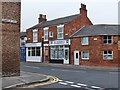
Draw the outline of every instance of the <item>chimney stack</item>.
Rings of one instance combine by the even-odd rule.
[[[87,14],[86,5],[81,3],[80,14],[83,16],[87,16]]]
[[[38,23],[40,23],[44,21],[47,21],[46,16],[47,15],[40,14],[38,19]]]

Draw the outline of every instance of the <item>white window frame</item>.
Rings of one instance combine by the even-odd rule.
[[[107,43],[104,43],[105,44],[113,44],[113,36],[109,35],[105,35],[107,36]],[[108,36],[111,36],[111,39],[108,39]],[[111,40],[111,43],[108,43],[108,40]],[[104,35],[103,37],[103,42],[104,42]]]
[[[82,60],[89,60],[89,51],[83,51],[82,50],[81,55]],[[83,56],[83,52],[88,52],[88,58],[84,58]]]
[[[49,32],[49,37],[52,37],[53,39],[53,32]]]
[[[48,27],[44,28],[44,40],[44,41],[48,41],[48,33],[49,27]],[[47,36],[47,40],[45,37],[45,36]],[[45,32],[46,30],[47,32],[46,34]]]
[[[64,25],[58,25],[57,28],[57,39],[64,39]],[[62,28],[62,32],[59,32],[59,28]],[[60,34],[62,34],[62,37],[59,37]]]
[[[84,45],[88,45],[89,43],[89,37],[82,37],[81,40],[81,44]],[[87,43],[84,43],[83,40],[84,38],[88,38],[87,39]],[[86,40],[86,39],[85,39],[85,40]]]
[[[30,47],[27,48],[28,52],[27,50],[28,54],[29,57],[32,56],[32,48]],[[30,51],[30,56],[29,54]],[[31,49],[28,49],[29,48]]]
[[[29,50],[27,51],[29,55],[29,51],[30,52],[30,56],[28,55],[28,57],[38,57],[40,56],[37,56],[37,47],[34,47],[35,49],[34,53],[36,54],[33,56],[32,53],[32,47],[27,47],[31,49],[27,49]],[[41,57],[41,53],[40,51],[40,55]],[[42,48],[38,49],[41,50],[41,49]]]
[[[33,30],[33,42],[38,42],[38,30]]]
[[[103,58],[105,60],[113,60],[113,56],[113,51],[111,50],[105,50],[105,51],[109,52],[107,51],[112,51],[112,54],[104,54],[104,50],[103,53]],[[111,59],[108,59],[104,58],[105,55],[111,55],[112,57]]]

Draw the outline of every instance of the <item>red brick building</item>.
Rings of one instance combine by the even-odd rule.
[[[20,48],[20,42],[19,44],[20,38],[20,19],[21,3],[19,2],[1,2],[0,4],[2,7],[2,28],[1,32],[2,31],[1,35],[2,39],[1,48],[2,46],[2,61],[1,59],[2,65],[2,75],[5,76],[9,76],[20,75],[20,50],[19,46]]]
[[[120,36],[118,32],[118,25],[92,25],[88,26],[84,26],[81,28],[75,33],[71,36],[71,42],[70,51],[71,49],[70,55],[71,59],[71,64],[77,65],[81,65],[98,66],[118,66],[120,63],[120,59],[119,54],[120,56],[120,51],[118,49],[118,41],[120,40]]]
[[[74,33],[80,28],[84,26],[85,25],[92,25],[92,23],[87,16],[87,12],[86,5],[82,4],[81,3],[80,14],[73,15],[56,19],[49,21],[48,20],[47,22],[46,15],[44,15],[40,14],[38,21],[39,23],[36,25],[28,29],[27,30],[27,36],[26,53],[26,61],[37,62],[50,62],[55,63],[53,62],[60,63],[69,64],[70,62],[70,47],[71,43],[69,37]]]

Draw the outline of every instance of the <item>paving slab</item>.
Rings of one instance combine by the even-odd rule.
[[[45,75],[34,73],[26,72],[22,72],[22,70],[20,76],[8,77],[2,77],[2,89],[8,88],[12,88],[18,86],[26,85],[35,83],[40,82],[41,83],[47,81],[49,81],[49,77],[48,77]]]

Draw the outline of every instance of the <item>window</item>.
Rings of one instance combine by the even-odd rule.
[[[40,47],[36,47],[36,56],[40,56]]]
[[[81,54],[82,59],[88,60],[89,58],[89,52],[87,51],[82,51]]]
[[[64,39],[64,26],[62,25],[63,26],[58,26],[57,29],[57,35],[58,33],[57,38],[60,39]]]
[[[51,54],[50,55],[51,59],[63,59],[64,57],[64,51],[63,46],[53,46],[55,47],[51,47],[50,52]]]
[[[104,44],[112,44],[112,36],[104,36]]]
[[[28,47],[28,56],[31,56],[31,49],[32,48]]]
[[[33,30],[33,42],[38,42],[38,31],[37,30]]]
[[[105,50],[107,51],[103,51],[103,59],[106,60],[112,60],[113,58],[113,51],[109,50]]]
[[[82,37],[82,45],[88,45],[88,37]]]
[[[32,47],[32,56],[35,56],[35,47]]]
[[[28,47],[28,56],[40,56],[40,47]]]
[[[48,41],[48,28],[44,28],[44,41]]]
[[[49,37],[53,37],[53,32],[49,32]]]

